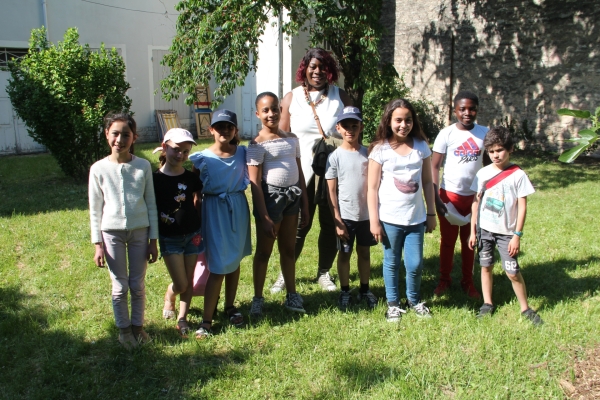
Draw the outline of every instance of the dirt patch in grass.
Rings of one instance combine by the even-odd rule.
[[[600,344],[594,348],[589,350],[583,357],[576,357],[574,365],[569,379],[561,379],[560,384],[567,397],[571,399],[600,399]]]

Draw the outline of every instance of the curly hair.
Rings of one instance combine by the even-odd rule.
[[[497,126],[490,129],[486,135],[483,143],[486,150],[495,145],[499,145],[505,149],[511,151],[514,145],[514,143],[510,131],[508,128],[501,126]]]
[[[479,104],[479,100],[478,96],[474,93],[470,91],[462,91],[458,92],[453,101],[454,107],[456,107],[460,100],[466,99],[471,100],[472,100],[474,104],[478,106]]]
[[[375,145],[383,143],[387,139],[391,138],[393,135],[391,128],[392,113],[398,108],[404,108],[410,110],[413,121],[413,126],[408,136],[422,140],[428,143],[427,137],[423,131],[415,109],[408,100],[400,98],[390,101],[386,106],[382,115],[380,124],[377,129],[375,139],[371,144],[369,148],[369,152],[373,149]]]
[[[339,77],[339,69],[336,61],[327,51],[321,48],[311,48],[306,53],[300,62],[296,74],[295,80],[299,83],[304,83],[306,80],[306,71],[310,62],[313,58],[319,60],[322,64],[325,71],[328,83],[331,84],[337,81]]]

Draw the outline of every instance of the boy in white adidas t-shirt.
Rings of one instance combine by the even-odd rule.
[[[481,169],[476,175],[471,187],[477,194],[473,201],[469,245],[472,250],[477,242],[481,270],[482,290],[484,302],[477,316],[479,318],[492,314],[495,310],[492,300],[494,247],[497,247],[501,259],[502,267],[511,281],[513,289],[519,302],[522,316],[528,319],[535,325],[541,325],[543,322],[537,313],[529,307],[525,285],[517,258],[520,250],[520,243],[526,218],[527,196],[535,191],[525,172],[515,165],[510,163],[510,154],[513,150],[513,142],[508,129],[504,127],[494,127],[488,133],[484,141],[485,150],[489,154],[492,164]],[[478,226],[480,234],[478,235],[476,226]]]
[[[475,124],[479,103],[478,97],[474,93],[467,91],[461,91],[454,97],[454,113],[458,122],[441,130],[434,142],[432,158],[432,169],[436,198],[436,209],[440,223],[441,240],[440,247],[440,282],[434,291],[434,295],[440,295],[450,289],[455,244],[459,235],[461,240],[462,274],[461,287],[469,297],[480,298],[479,292],[474,288],[473,279],[474,251],[469,248],[468,243],[470,231],[469,222],[472,202],[475,192],[470,188],[476,173],[482,167],[483,153],[483,141],[489,128]],[[440,186],[439,177],[443,161],[443,178]]]

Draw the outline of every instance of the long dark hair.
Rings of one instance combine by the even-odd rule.
[[[415,109],[408,100],[400,98],[391,101],[386,105],[376,132],[375,140],[371,144],[369,148],[369,153],[375,145],[383,143],[386,139],[390,139],[393,135],[391,128],[391,123],[392,113],[398,108],[404,108],[410,110],[413,121],[413,126],[408,136],[422,140],[428,143],[427,137],[423,131]]]
[[[311,48],[306,53],[300,62],[296,74],[295,80],[299,83],[304,83],[306,79],[306,71],[311,60],[314,58],[321,62],[326,73],[328,83],[331,84],[337,81],[339,77],[339,71],[337,63],[330,53],[321,48]]]
[[[118,121],[122,122],[126,122],[135,137],[137,137],[137,126],[135,121],[131,115],[127,113],[119,112],[109,112],[104,118],[104,127],[105,131],[109,130],[113,123]],[[130,154],[134,154],[134,144],[132,143],[130,150]]]

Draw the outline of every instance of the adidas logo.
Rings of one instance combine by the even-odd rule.
[[[454,151],[454,155],[460,157],[478,157],[481,153],[480,149],[472,138],[470,138],[466,141]]]

